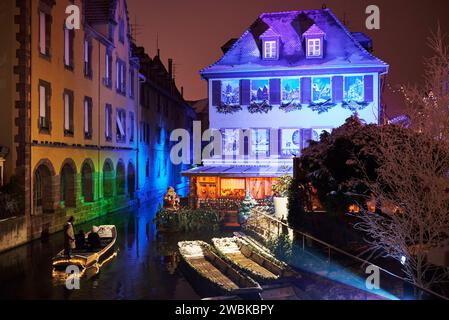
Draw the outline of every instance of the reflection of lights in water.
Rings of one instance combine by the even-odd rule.
[[[82,268],[79,274],[75,274],[75,275],[67,273],[64,271],[57,270],[56,268],[53,268],[52,275],[54,283],[57,284],[65,283],[65,282],[69,276],[73,276],[79,279],[83,277],[83,276],[87,274],[91,276],[97,275],[102,267],[107,263],[113,259],[118,255],[118,250],[113,253],[106,259],[99,264],[98,262],[87,268]],[[76,265],[73,260],[58,261],[60,262],[57,264],[53,264],[53,266],[57,266],[61,264],[70,262]],[[93,274],[90,272],[93,271]]]

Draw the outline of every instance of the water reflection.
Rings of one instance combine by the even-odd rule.
[[[46,242],[36,241],[21,247],[0,255],[0,299],[200,299],[178,269],[179,259],[177,252],[177,242],[183,240],[209,240],[218,234],[157,234],[153,219],[158,206],[155,204],[137,209],[124,211],[109,215],[80,226],[76,226],[76,230],[82,229],[87,230],[93,225],[116,225],[118,234],[117,243],[117,255],[107,262],[98,270],[89,270],[80,280],[81,290],[69,291],[65,289],[65,282],[60,278],[53,277],[53,270],[51,264],[52,257],[61,250],[63,243],[63,237],[61,233],[53,235]]]

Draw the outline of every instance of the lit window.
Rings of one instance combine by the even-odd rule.
[[[281,156],[284,157],[291,157],[295,155],[298,156],[300,152],[300,143],[301,139],[300,134],[300,130],[298,129],[281,129]]]
[[[226,156],[231,156],[238,155],[239,153],[239,141],[240,143],[239,134],[239,129],[225,129],[222,131],[223,135],[223,155]]]
[[[46,56],[49,57],[50,55],[51,33],[51,15],[45,13],[41,11],[39,13],[39,50],[41,54]]]
[[[308,39],[307,44],[308,52],[308,56],[311,57],[320,57],[321,55],[321,40],[319,39]]]
[[[106,113],[105,122],[105,136],[107,141],[111,141],[112,139],[112,107],[110,104],[106,104],[105,113]]]
[[[268,157],[269,155],[269,130],[267,129],[251,129],[251,151],[252,155],[259,156],[264,156]]]
[[[93,128],[92,125],[92,108],[93,104],[92,102],[92,98],[89,97],[85,97],[84,104],[84,127],[85,139],[89,140],[92,139]]]
[[[65,90],[64,95],[64,135],[69,136],[73,135],[73,92],[68,90]]]
[[[273,40],[271,41],[264,41],[264,58],[267,59],[277,59],[277,51],[278,53],[277,45],[277,41]]]
[[[116,119],[116,126],[117,142],[125,142],[126,140],[126,114],[125,110],[121,109],[117,110]]]
[[[74,30],[70,30],[66,28],[64,30],[64,63],[67,68],[72,69],[74,65],[73,61],[75,60],[73,59],[74,53]]]

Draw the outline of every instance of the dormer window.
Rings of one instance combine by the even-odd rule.
[[[280,36],[270,28],[269,27],[260,37],[260,38],[262,42],[262,58],[265,60],[278,60],[279,58],[279,54],[280,50],[279,46],[280,42],[279,43]]]
[[[278,49],[278,44],[276,40],[273,40],[269,41],[264,41],[264,59],[268,59],[272,60],[273,59],[277,59],[278,53],[277,55]]]
[[[307,53],[308,57],[318,57],[322,56],[321,43],[321,39],[308,39],[307,42]]]
[[[305,53],[307,58],[324,58],[324,47],[325,33],[314,23],[303,35],[305,46]]]

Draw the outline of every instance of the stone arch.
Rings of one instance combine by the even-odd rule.
[[[116,187],[117,193],[118,195],[122,195],[125,194],[125,166],[123,161],[121,160],[119,160],[117,164],[116,171]]]
[[[85,202],[93,202],[94,200],[94,176],[95,168],[93,163],[91,159],[86,159],[83,163],[82,167],[81,168],[81,184],[82,196]]]
[[[136,187],[135,170],[134,164],[133,164],[131,160],[128,164],[127,173],[127,177],[128,193],[131,199],[134,199],[134,195]]]
[[[65,207],[76,207],[76,199],[77,189],[76,185],[77,169],[75,162],[69,158],[64,161],[61,167],[60,176],[60,201],[63,202]]]
[[[57,195],[59,191],[59,181],[57,181],[55,172],[54,167],[50,160],[46,159],[42,159],[36,164],[33,176],[33,194],[34,212],[35,214],[46,213],[53,213],[57,206]]]
[[[113,197],[114,193],[114,178],[115,180],[114,167],[113,163],[109,158],[104,161],[103,168],[103,195],[105,198],[109,198]]]

